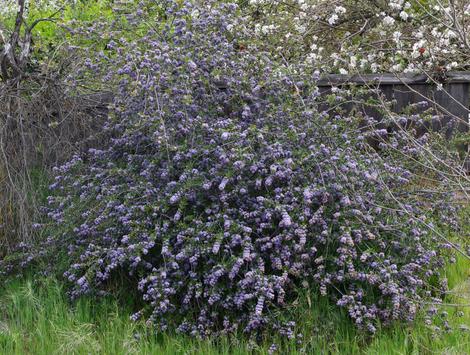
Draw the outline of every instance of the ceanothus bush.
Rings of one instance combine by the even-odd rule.
[[[42,248],[57,251],[66,248],[68,265],[65,276],[71,284],[71,296],[107,294],[113,276],[127,274],[127,287],[141,292],[145,306],[132,317],[145,317],[159,328],[176,327],[179,331],[201,336],[239,330],[252,334],[271,328],[293,337],[293,322],[282,324],[272,316],[272,311],[286,307],[297,297],[299,288],[311,287],[346,309],[356,324],[373,332],[377,323],[413,319],[423,297],[431,297],[427,286],[443,264],[448,250],[431,225],[433,220],[427,212],[433,207],[432,198],[415,199],[412,194],[394,195],[409,183],[412,173],[398,164],[391,164],[367,147],[365,138],[339,117],[332,117],[318,110],[319,93],[310,74],[291,76],[288,66],[281,66],[255,47],[244,47],[244,40],[231,30],[245,21],[234,4],[211,1],[202,5],[167,1],[158,3],[166,24],[151,30],[137,45],[121,40],[111,41],[109,57],[117,66],[106,78],[119,81],[119,88],[105,129],[111,139],[105,148],[90,150],[56,169],[54,195],[49,198],[48,215],[56,224]]]

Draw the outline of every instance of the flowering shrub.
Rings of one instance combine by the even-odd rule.
[[[292,76],[289,67],[281,67],[259,48],[245,46],[244,32],[234,34],[233,27],[244,28],[237,5],[212,1],[202,5],[159,2],[161,17],[167,20],[161,29],[151,29],[140,43],[111,42],[109,56],[118,68],[106,77],[121,80],[106,130],[112,138],[107,149],[92,149],[86,154],[78,155],[57,170],[48,215],[56,224],[39,254],[48,255],[66,248],[68,266],[65,275],[71,285],[71,296],[106,294],[115,275],[128,273],[128,286],[142,293],[145,306],[133,318],[144,316],[160,328],[175,327],[180,331],[203,336],[213,333],[241,330],[252,334],[265,329],[275,329],[291,337],[293,322],[279,323],[272,312],[286,307],[297,297],[299,288],[315,289],[347,310],[356,324],[373,332],[378,321],[409,320],[414,318],[421,300],[432,295],[427,286],[443,264],[450,245],[434,226],[428,212],[434,206],[432,196],[417,198],[404,188],[413,174],[398,163],[392,165],[367,147],[364,136],[354,129],[354,122],[318,112],[319,95],[310,75]]]

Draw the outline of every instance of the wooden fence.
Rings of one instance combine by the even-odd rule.
[[[377,89],[377,93],[382,93],[385,99],[392,102],[392,111],[398,113],[402,112],[410,105],[426,101],[428,106],[421,108],[422,111],[431,107],[440,118],[436,123],[435,129],[444,127],[453,119],[457,124],[450,128],[450,134],[455,128],[462,132],[467,132],[469,127],[470,97],[470,72],[449,72],[437,79],[433,79],[426,75],[400,74],[370,74],[349,76],[345,75],[329,75],[322,78],[318,83],[320,91],[323,95],[331,92],[332,87],[338,87],[352,84]],[[353,108],[361,110],[365,114],[380,119],[380,111],[371,106],[364,104],[360,105],[356,103],[346,103],[342,108],[348,111]]]

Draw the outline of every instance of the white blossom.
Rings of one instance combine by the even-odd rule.
[[[389,16],[387,16],[383,18],[383,21],[384,25],[388,26],[392,26],[395,22],[395,19]]]
[[[349,67],[351,68],[355,68],[357,65],[357,57],[353,55],[352,57],[351,55]]]
[[[337,14],[333,14],[328,20],[328,22],[330,25],[334,25],[339,18]]]
[[[335,11],[336,14],[345,14],[346,12],[346,8],[345,8],[342,6],[336,6],[334,11]]]
[[[395,31],[393,34],[393,38],[396,43],[398,43],[400,40],[402,33],[399,31]]]
[[[402,65],[398,63],[399,64],[395,64],[391,67],[391,71],[394,72],[398,72],[402,71]]]

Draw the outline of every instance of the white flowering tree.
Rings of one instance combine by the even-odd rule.
[[[292,0],[288,1],[270,0],[251,0],[247,6],[248,12],[254,19],[254,29],[260,40],[277,44],[278,51],[287,57],[294,58],[321,71],[347,74],[353,72],[412,72],[459,69],[468,69],[470,61],[469,35],[470,31],[470,3],[465,0],[429,0],[425,1],[409,0],[372,1],[360,0],[356,1],[346,0],[327,1],[321,0]]]

